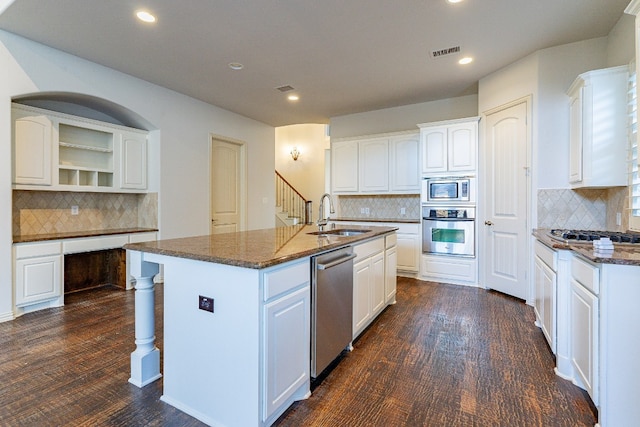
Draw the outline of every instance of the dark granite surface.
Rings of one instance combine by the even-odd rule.
[[[383,223],[420,223],[421,219],[411,219],[403,218],[405,219],[391,218],[351,218],[341,217],[339,218],[331,218],[331,221],[340,222],[340,221],[357,222],[369,222],[376,223],[374,222]]]
[[[260,269],[345,246],[393,232],[398,229],[393,227],[367,226],[354,226],[336,227],[336,229],[353,229],[368,230],[367,232],[356,236],[336,236],[326,235],[320,236],[307,233],[319,231],[316,225],[297,225],[295,226],[239,232],[171,239],[124,245],[125,249],[242,267],[256,269]]]
[[[533,236],[546,245],[554,249],[567,250],[571,250],[585,258],[595,263],[627,265],[635,265],[640,266],[640,245],[626,245],[614,243],[614,251],[610,254],[596,254],[593,249],[593,245],[591,242],[587,243],[576,243],[566,244],[550,238],[547,234],[548,229],[533,229]]]
[[[20,243],[44,241],[51,240],[55,240],[75,238],[94,237],[119,234],[127,234],[149,232],[155,232],[159,229],[145,228],[119,228],[121,229],[91,230],[58,233],[27,235],[13,235],[13,243]]]

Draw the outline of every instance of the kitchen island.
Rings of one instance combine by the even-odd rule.
[[[297,226],[131,244],[125,246],[130,255],[132,276],[136,279],[136,349],[131,356],[131,383],[141,387],[160,378],[160,351],[155,345],[153,276],[164,266],[164,305],[163,390],[162,400],[210,425],[229,426],[263,426],[272,424],[294,401],[306,398],[310,395],[310,257],[339,248],[382,239],[395,233],[394,227],[349,227],[363,232],[355,235],[317,234],[317,226]]]

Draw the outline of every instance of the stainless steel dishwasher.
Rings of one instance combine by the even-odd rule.
[[[313,257],[311,265],[312,270],[311,339],[311,377],[315,378],[352,342],[353,280],[353,259],[357,256],[353,252],[352,247],[346,247]]]

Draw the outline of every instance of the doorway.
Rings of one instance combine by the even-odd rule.
[[[484,248],[484,285],[488,288],[525,300],[529,297],[529,287],[528,283],[530,218],[529,211],[530,189],[530,131],[529,126],[531,114],[531,99],[527,97],[485,112],[485,131],[484,192],[484,224],[480,223],[479,228]]]
[[[215,136],[211,137],[210,181],[210,233],[215,234],[241,231],[246,228],[246,151],[244,143]]]

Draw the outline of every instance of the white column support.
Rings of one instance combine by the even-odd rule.
[[[143,387],[161,377],[160,368],[160,351],[155,345],[155,321],[154,286],[153,277],[159,272],[159,265],[144,261],[142,252],[128,251],[130,255],[131,269],[131,274],[135,279],[135,339],[136,349],[131,355],[131,375],[129,382],[139,387]]]

